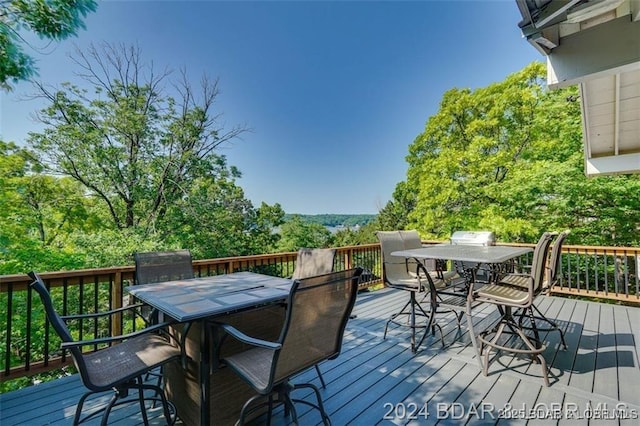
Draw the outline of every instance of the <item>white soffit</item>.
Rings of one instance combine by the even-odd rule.
[[[640,0],[516,0],[524,19],[519,25],[530,43],[547,56],[549,88],[555,88],[579,84],[582,113],[586,175],[640,173]]]
[[[580,88],[583,124],[583,136],[585,152],[585,171],[587,175],[640,172],[640,67],[638,69],[617,74],[603,76],[580,83]]]

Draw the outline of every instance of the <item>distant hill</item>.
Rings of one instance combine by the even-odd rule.
[[[289,220],[292,216],[299,216],[303,222],[310,223],[317,223],[327,227],[337,227],[341,226],[348,227],[352,227],[358,225],[362,226],[369,223],[375,219],[376,215],[372,214],[320,214],[314,215],[292,214],[285,214],[285,221]]]

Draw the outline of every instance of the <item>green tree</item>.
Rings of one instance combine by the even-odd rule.
[[[348,228],[338,230],[332,237],[332,244],[337,247],[375,243],[378,241],[375,232],[380,229],[375,221],[374,221],[356,229]]]
[[[212,110],[218,93],[218,83],[203,77],[198,91],[190,83],[184,70],[177,81],[170,81],[170,71],[157,73],[152,65],[144,65],[140,50],[134,47],[104,44],[99,49],[92,45],[87,52],[76,51],[72,58],[87,89],[67,82],[54,89],[41,83],[35,84],[39,95],[49,102],[37,116],[46,127],[42,132],[30,134],[28,141],[46,172],[62,175],[82,186],[86,198],[99,207],[104,219],[104,226],[99,233],[75,232],[67,237],[96,267],[111,262],[129,262],[130,251],[181,248],[190,248],[196,258],[251,254],[258,250],[274,250],[276,238],[272,230],[280,224],[284,214],[279,206],[264,206],[256,210],[236,182],[241,172],[228,164],[225,156],[219,153],[219,147],[247,130],[240,125],[227,130],[219,123],[220,115]],[[112,250],[114,237],[128,250]]]
[[[68,178],[59,178],[39,173],[39,168],[30,152],[14,144],[0,141],[0,222],[4,225],[0,226],[0,273],[19,273],[29,269],[52,270],[67,269],[82,266],[83,260],[70,246],[66,236],[75,231],[86,231],[100,227],[99,218],[94,215],[89,201],[84,196],[80,185]]]
[[[279,205],[271,206],[263,203],[259,209],[254,209],[250,201],[245,198],[243,190],[225,175],[221,174],[193,182],[184,197],[169,207],[158,228],[162,230],[161,240],[175,246],[191,247],[195,258],[210,258],[245,255],[270,252],[274,250],[277,236],[272,230],[282,223],[283,212]]]
[[[26,28],[41,37],[56,40],[60,40],[76,35],[78,30],[84,28],[83,20],[88,13],[96,10],[97,4],[95,0],[0,0],[0,87],[10,91],[12,83],[30,78],[35,74],[36,70],[32,57],[26,54],[22,46],[22,38],[20,31]]]
[[[409,215],[410,222],[415,224],[424,236],[447,236],[457,229],[477,229],[486,213],[492,218],[498,212],[494,209],[486,211],[494,202],[499,192],[510,188],[505,183],[510,177],[510,170],[536,140],[536,130],[533,126],[536,108],[544,95],[542,81],[544,66],[539,63],[534,63],[521,71],[507,77],[504,81],[473,91],[466,89],[451,89],[444,94],[438,113],[429,118],[424,133],[418,136],[410,148],[408,178],[408,185],[416,192],[416,207]],[[522,223],[505,218],[502,231],[508,230],[510,235],[533,232]]]
[[[281,226],[284,222],[285,213],[280,204],[270,205],[263,202],[260,207],[255,210],[255,215],[251,221],[252,225],[247,234],[249,238],[247,245],[250,249],[250,254],[263,253],[271,253],[276,251],[278,243],[280,239],[280,235],[273,230]]]
[[[578,95],[575,87],[552,91],[547,90],[544,79],[546,72],[543,64],[533,63],[504,80],[476,90],[452,89],[444,94],[439,111],[428,119],[424,132],[409,147],[407,181],[398,184],[393,199],[379,215],[390,227],[416,227],[424,238],[448,238],[453,231],[463,229],[489,229],[495,231],[501,240],[534,242],[544,230],[573,229],[569,240],[584,243],[624,245],[638,243],[637,224],[640,218],[639,176],[602,177],[591,179],[584,177],[583,162],[580,105],[572,100]],[[401,220],[404,213],[408,218],[406,224]]]
[[[331,233],[322,225],[315,223],[304,223],[299,215],[294,215],[281,226],[280,233],[281,237],[278,246],[278,251],[284,252],[295,251],[301,248],[317,248],[328,247],[331,243]]]
[[[392,198],[379,212],[373,223],[376,230],[384,231],[385,230],[397,230],[408,229],[409,223],[409,214],[415,209],[416,201],[415,192],[408,186],[406,182],[401,182],[396,185]]]
[[[170,72],[156,73],[152,65],[144,66],[139,49],[105,44],[99,49],[93,46],[85,53],[79,51],[72,57],[86,83],[93,85],[93,93],[66,82],[57,90],[37,84],[38,94],[49,102],[49,106],[41,111],[37,117],[47,126],[41,134],[30,134],[29,142],[49,170],[73,178],[84,186],[103,203],[111,218],[113,226],[119,229],[135,227],[152,231],[169,208],[188,194],[192,183],[209,178],[236,178],[239,172],[229,168],[223,156],[217,153],[216,148],[239,135],[245,129],[237,127],[227,131],[218,123],[218,116],[212,113],[213,104],[218,94],[217,82],[202,78],[200,91],[197,95],[183,71],[180,82],[174,83],[176,97],[170,96],[164,84]]]

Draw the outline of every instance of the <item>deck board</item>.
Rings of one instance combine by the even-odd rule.
[[[543,333],[547,346],[544,355],[550,367],[551,387],[543,386],[540,365],[502,353],[490,368],[487,377],[480,372],[464,319],[460,330],[451,314],[443,316],[438,321],[442,328],[445,344],[443,349],[439,333],[427,337],[416,354],[411,353],[408,330],[403,327],[390,329],[386,340],[383,336],[385,321],[407,301],[406,292],[386,289],[381,291],[360,293],[354,313],[357,317],[349,321],[340,358],[320,364],[320,368],[327,385],[321,392],[325,405],[334,425],[452,424],[561,425],[637,424],[638,420],[606,421],[566,418],[568,414],[582,415],[589,406],[622,404],[640,414],[640,356],[640,309],[546,296],[536,302],[544,314],[555,319],[564,330],[568,348],[562,351],[558,332]],[[36,386],[0,395],[0,422],[3,426],[33,424],[69,425],[77,402],[84,389],[78,377],[74,375]],[[498,409],[533,409],[537,404],[541,407],[559,406],[563,409],[561,419],[497,419]],[[114,409],[109,423],[124,426],[143,424],[138,407],[134,404]],[[499,318],[494,306],[482,305],[474,309],[474,328],[478,331],[489,326]],[[301,405],[297,408],[301,424],[317,424],[321,419],[316,411]],[[320,386],[315,370],[311,369],[294,378],[295,383],[310,382]],[[395,415],[413,406],[420,408],[426,404],[428,413],[416,411],[414,419]],[[150,413],[151,424],[165,424],[158,407]],[[279,407],[273,420],[274,426],[288,423]],[[313,392],[305,389],[296,392],[295,397],[313,401]],[[104,395],[88,403],[96,408],[109,397]],[[482,418],[473,408],[490,410]],[[465,410],[463,419],[451,419],[452,413],[459,417],[461,408]]]
[[[567,348],[557,352],[551,365],[550,374],[553,374],[561,384],[568,385],[571,379],[573,370],[578,352],[583,329],[587,312],[587,304],[573,304],[573,309],[569,309],[568,302],[563,312],[571,310],[571,315],[569,319],[563,326],[564,335],[567,346]]]
[[[600,314],[597,346],[596,355],[596,368],[594,374],[594,379],[593,392],[617,399],[618,397],[618,374],[616,354],[616,349],[615,328],[612,305],[602,305],[600,308]]]
[[[624,380],[618,380],[619,385],[618,389],[619,393],[619,397],[627,396],[629,402],[640,405],[640,370],[637,355],[638,357],[637,349],[631,327],[630,318],[627,311],[615,309],[614,312],[617,364],[619,378],[624,377]],[[635,327],[637,330],[640,326],[640,319],[636,319]]]
[[[584,321],[581,328],[577,349],[572,367],[570,371],[571,377],[568,385],[587,392],[591,392],[593,388],[594,373],[596,365],[596,360],[600,311],[600,304],[588,303]]]
[[[541,384],[535,384],[528,380],[520,379],[518,385],[506,406],[498,407],[498,410],[505,410],[508,414],[499,415],[498,422],[499,425],[525,424],[527,421],[522,419],[519,414],[512,415],[522,409],[530,408],[534,406],[542,387]]]

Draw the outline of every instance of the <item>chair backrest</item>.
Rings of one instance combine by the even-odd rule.
[[[74,342],[72,335],[65,322],[55,309],[49,292],[41,277],[36,273],[32,271],[28,273],[32,281],[30,287],[37,292],[44,307],[47,318],[62,341],[63,342]],[[69,349],[77,369],[81,376],[83,383],[91,389],[91,385],[88,381],[87,367],[81,349],[77,347],[70,347]]]
[[[420,248],[422,247],[422,241],[419,234],[416,230],[401,230],[399,232],[404,244],[405,249],[409,249]]]
[[[560,279],[561,275],[561,264],[562,246],[567,236],[570,232],[569,230],[565,230],[559,234],[554,241],[551,250],[550,258],[549,263],[549,275],[548,280],[545,280],[546,287],[545,290],[547,290],[554,286]]]
[[[361,268],[357,268],[349,270],[331,273],[295,281],[288,300],[286,317],[279,341],[282,345],[272,369],[272,383],[277,383],[324,360],[336,358],[340,353],[344,331],[356,299]]]
[[[386,284],[392,285],[396,284],[401,280],[413,277],[408,272],[407,260],[403,257],[392,256],[391,253],[395,251],[405,250],[405,244],[399,231],[378,231],[376,234],[381,246],[383,266],[383,279]]]
[[[553,238],[555,237],[556,233],[549,232],[545,232],[540,238],[535,246],[531,268],[531,276],[533,280],[533,294],[534,296],[538,294],[542,291],[550,245]]]
[[[416,230],[401,230],[399,232],[402,239],[405,250],[411,249],[422,248],[422,240],[419,234]],[[406,261],[408,273],[412,276],[417,276],[417,261],[414,259],[407,259]],[[433,259],[426,259],[423,263],[427,270],[431,272],[436,272],[436,261]]]
[[[134,254],[135,266],[136,284],[145,284],[182,279],[188,279],[194,277],[192,258],[189,250],[178,250],[174,251],[154,252],[138,252]]]
[[[295,269],[291,279],[301,279],[329,273],[333,271],[336,253],[335,249],[302,248],[298,251]]]

